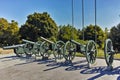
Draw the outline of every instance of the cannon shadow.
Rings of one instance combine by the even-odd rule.
[[[59,62],[55,63],[57,62],[47,64],[46,66],[49,67],[50,67],[50,68],[43,70],[46,71],[47,71],[59,68],[60,67],[67,67],[65,70],[67,71],[78,70],[79,67],[79,69],[83,66],[83,67],[87,65],[76,66],[74,66],[81,63],[85,63],[87,61],[85,60],[81,60],[83,61],[70,62],[65,62],[67,61],[63,62]]]
[[[20,59],[24,60],[25,62],[24,63],[16,64],[17,65],[22,65],[31,63],[36,62],[38,63],[36,64],[45,64],[53,62],[56,62],[52,59],[45,59],[43,60],[42,58],[38,59],[34,58],[36,57],[31,57],[25,58],[27,57],[23,58],[20,57]]]
[[[85,69],[80,72],[82,74],[93,74],[100,73],[92,77],[87,79],[88,80],[96,80],[96,79],[101,77],[105,75],[120,75],[120,66],[117,67],[112,70],[110,70],[106,67],[104,66],[100,66],[102,67],[96,67],[89,69]],[[120,76],[118,76],[117,80],[120,80]]]
[[[12,58],[16,58],[18,56],[16,56],[10,55],[12,56],[1,57],[0,59],[2,59],[9,58],[7,59]]]
[[[19,59],[19,57],[11,55],[11,56],[2,57],[0,58],[1,62],[10,61],[14,60]]]
[[[82,60],[82,61],[73,62],[73,65],[65,69],[66,71],[70,71],[79,70],[83,68],[88,68],[87,61],[86,60]]]

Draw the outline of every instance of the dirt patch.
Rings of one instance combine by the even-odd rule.
[[[0,54],[9,54],[14,52],[13,49],[3,50],[1,47],[0,50]]]

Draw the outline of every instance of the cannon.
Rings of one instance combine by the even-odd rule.
[[[97,53],[97,49],[96,44],[93,40],[87,41],[89,42],[85,45],[83,45],[78,42],[74,40],[70,40],[66,42],[64,49],[64,56],[67,61],[72,62],[73,58],[74,59],[76,52],[80,52],[80,53],[85,55],[87,60],[88,64],[92,64],[95,63]]]
[[[58,58],[59,59],[62,59],[63,57],[63,51],[65,43],[62,41],[53,42],[43,37],[40,38],[45,41],[41,44],[40,48],[41,54],[43,57],[44,58],[48,58],[52,53],[55,59],[56,62]]]
[[[120,52],[113,49],[113,44],[111,39],[106,39],[104,46],[104,54],[106,63],[110,70],[114,69],[113,68],[112,63],[113,65],[114,54],[120,53]]]
[[[20,57],[21,55],[22,57],[24,53],[26,57],[31,57],[34,53],[36,59],[36,56],[40,56],[40,46],[41,42],[40,41],[36,42],[31,41],[23,39],[21,40],[25,43],[11,46],[6,46],[2,48],[5,49],[13,49],[15,54]]]
[[[4,50],[9,49],[13,49],[15,54],[17,54],[15,55],[19,57],[22,56],[24,54],[25,54],[24,48],[26,44],[17,44],[19,45],[6,46],[3,47]]]
[[[25,53],[31,55],[31,57],[34,53],[35,57],[37,56],[40,56],[40,46],[42,42],[41,41],[35,42],[23,39],[21,40],[26,43],[25,47],[24,48]]]

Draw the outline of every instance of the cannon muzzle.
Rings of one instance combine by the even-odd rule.
[[[6,46],[3,47],[4,51],[6,49],[13,49],[18,47],[22,47],[26,44],[18,44],[18,45]]]
[[[40,45],[36,42],[30,41],[28,40],[22,39],[22,41],[28,43],[33,44],[35,44]]]
[[[48,42],[52,44],[55,43],[43,37],[40,38],[43,39],[43,40]]]

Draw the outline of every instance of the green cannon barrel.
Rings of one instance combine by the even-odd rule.
[[[43,37],[40,38],[47,42],[53,44],[55,43]]]
[[[33,44],[35,44],[40,45],[38,43],[31,41],[23,39],[22,40],[22,41],[28,43]]]
[[[69,40],[73,43],[76,44],[76,51],[79,52],[85,52],[85,45],[83,45],[78,42],[74,40]]]
[[[3,47],[4,51],[6,49],[14,49],[15,48],[24,46],[26,44],[18,44],[18,45],[6,46]]]
[[[78,42],[74,40],[71,40],[71,42],[77,45],[81,46],[82,45]]]

